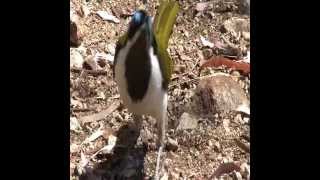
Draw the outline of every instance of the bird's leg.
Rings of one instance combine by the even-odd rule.
[[[159,173],[160,169],[159,170],[160,166],[160,158],[162,153],[163,147],[164,146],[160,146],[158,152],[158,154],[156,164],[155,179],[155,180],[159,180],[159,176],[160,172]]]
[[[160,121],[158,119],[157,123],[158,133],[158,138],[157,145],[159,149],[158,152],[156,165],[155,180],[159,180],[160,168],[160,160],[162,152],[164,148],[165,134],[165,130],[167,118],[166,117],[166,113],[164,112],[162,117]]]

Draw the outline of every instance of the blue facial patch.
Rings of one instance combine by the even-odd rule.
[[[135,23],[133,24],[138,24],[136,25],[141,24],[142,24],[144,20],[146,15],[141,11],[136,11],[133,15],[133,19],[131,20]]]
[[[138,30],[146,23],[146,25],[149,29],[149,24],[150,22],[149,17],[145,11],[143,10],[138,10],[136,11],[135,11],[132,17],[131,21],[129,25],[129,29],[128,32],[129,38],[133,36],[137,31]]]

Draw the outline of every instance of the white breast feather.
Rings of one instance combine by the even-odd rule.
[[[125,105],[129,111],[138,115],[148,115],[152,116],[157,119],[162,119],[165,113],[167,106],[167,92],[162,89],[162,77],[159,63],[156,56],[154,54],[154,50],[152,46],[149,50],[149,52],[151,59],[151,76],[149,82],[147,92],[142,100],[136,103],[133,102],[128,93],[127,88],[127,83],[125,79],[125,59],[127,55],[129,50],[133,44],[137,39],[141,31],[138,31],[132,39],[127,42],[127,45],[120,50],[118,55],[117,64],[115,68],[115,79],[117,83],[119,90],[120,96]]]

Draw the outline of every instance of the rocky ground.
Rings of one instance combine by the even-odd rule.
[[[190,0],[179,0],[180,10],[169,44],[168,51],[174,63],[174,73],[169,88],[167,141],[161,176],[163,180],[169,179],[250,179],[250,43],[250,19],[245,2],[238,0],[214,0],[205,2]],[[120,101],[117,87],[113,79],[112,67],[116,41],[126,30],[131,15],[136,8],[140,7],[142,1],[130,0],[126,1],[80,0],[70,0],[71,29],[70,39],[72,43],[70,49],[70,94],[71,98],[70,111],[70,179],[151,179],[154,175],[157,151],[155,144],[157,138],[155,126],[155,120],[150,117],[145,117],[140,133],[134,132],[132,117]],[[154,15],[158,5],[156,0],[148,1],[147,7],[149,14]]]

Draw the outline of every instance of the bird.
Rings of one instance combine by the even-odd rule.
[[[154,19],[143,9],[139,9],[134,12],[129,25],[127,32],[120,37],[116,44],[116,49],[114,59],[113,73],[119,91],[120,97],[123,103],[132,114],[136,125],[140,128],[143,115],[147,115],[156,119],[158,137],[157,142],[158,152],[155,179],[158,179],[159,172],[160,157],[164,147],[165,135],[165,131],[167,120],[168,88],[173,68],[173,63],[167,50],[170,37],[172,33],[179,9],[178,3],[173,0],[162,0],[155,16]]]

